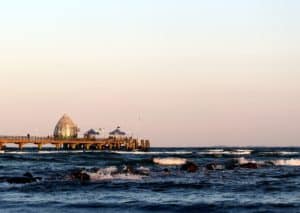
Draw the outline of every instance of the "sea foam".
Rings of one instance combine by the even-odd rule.
[[[234,150],[226,151],[222,149],[213,149],[205,151],[201,152],[198,152],[198,154],[203,155],[250,155],[253,151],[254,150],[242,149],[238,149]]]
[[[279,160],[275,160],[271,162],[278,166],[300,166],[300,159],[281,159]]]
[[[245,159],[243,156],[242,158],[238,158],[238,163],[241,165],[249,163],[256,163],[262,165],[270,163],[274,164],[276,166],[300,166],[300,159],[283,159],[267,161],[258,161]]]
[[[96,172],[84,172],[89,175],[90,179],[90,181],[94,182],[110,180],[141,180],[143,176],[135,174],[125,173],[119,173],[118,168],[114,166],[113,166],[105,168],[101,169],[100,169]]]
[[[107,152],[121,154],[138,155],[162,155],[164,154],[179,155],[191,154],[194,152],[182,151],[167,151],[163,152],[165,151],[157,152],[149,152],[135,151],[131,152],[133,151],[109,151]]]
[[[187,160],[183,158],[179,158],[170,157],[166,158],[155,158],[154,157],[153,162],[160,165],[169,166],[174,166],[183,165],[187,163]]]

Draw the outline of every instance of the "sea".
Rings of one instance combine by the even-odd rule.
[[[207,212],[282,212],[288,213],[300,212],[300,148],[292,147],[203,147],[201,148],[152,148],[147,152],[107,151],[56,151],[49,148],[39,152],[32,148],[27,148],[20,152],[12,148],[0,153],[0,213],[12,212],[33,213],[39,212],[48,213],[69,212],[67,213],[86,212]],[[34,181],[26,183],[14,183],[13,179],[32,176]],[[197,171],[189,171],[183,168],[188,161],[197,166]]]

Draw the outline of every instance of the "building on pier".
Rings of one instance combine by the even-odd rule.
[[[121,138],[126,137],[126,132],[121,131],[121,128],[118,126],[116,129],[109,133],[110,137],[117,138]]]
[[[67,114],[64,114],[62,118],[60,119],[55,127],[54,134],[54,138],[59,139],[66,139],[77,138],[78,136],[78,132],[80,131],[78,127]]]
[[[91,139],[96,139],[98,135],[99,136],[100,135],[100,131],[93,129],[88,130],[84,135],[84,138]]]

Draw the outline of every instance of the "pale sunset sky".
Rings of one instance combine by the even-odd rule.
[[[130,134],[150,139],[153,146],[212,146],[216,145],[239,146],[300,146],[300,1],[294,0],[132,0],[53,0],[49,1],[31,0],[10,0],[0,2],[0,135],[45,135],[52,134],[55,124],[64,113],[69,114],[81,129],[81,133],[90,128],[104,128],[107,132],[119,125]]]

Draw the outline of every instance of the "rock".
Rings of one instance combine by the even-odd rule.
[[[0,181],[6,182],[10,184],[24,184],[36,182],[42,179],[43,178],[37,177],[32,177],[34,176],[30,173],[28,172],[23,175],[24,176],[18,177],[0,177]]]
[[[76,171],[71,174],[71,179],[74,180],[79,180],[81,182],[85,182],[90,181],[90,176],[86,173],[80,170],[78,171]]]
[[[135,174],[136,172],[132,166],[130,165],[126,165],[123,171],[123,172],[131,174]]]
[[[145,169],[141,168],[143,169],[136,169],[131,165],[126,165],[122,172],[123,173],[131,174],[136,175],[149,176],[149,171]]]
[[[167,168],[166,167],[163,171],[164,175],[170,175],[171,173],[171,171]]]
[[[24,177],[33,178],[33,175],[31,173],[27,172],[24,174],[23,175]]]
[[[223,170],[225,168],[224,165],[213,163],[209,163],[211,164],[207,164],[206,167],[207,170]]]
[[[274,162],[270,161],[266,161],[262,166],[275,166]]]
[[[256,169],[259,167],[257,163],[253,163],[249,162],[250,163],[242,164],[240,166],[241,168]]]
[[[199,167],[194,163],[189,161],[188,162],[181,166],[181,170],[186,171],[190,173],[194,173],[198,171]]]
[[[233,159],[226,161],[224,165],[225,167],[225,169],[232,170],[238,167],[239,167],[239,163],[236,159]]]

